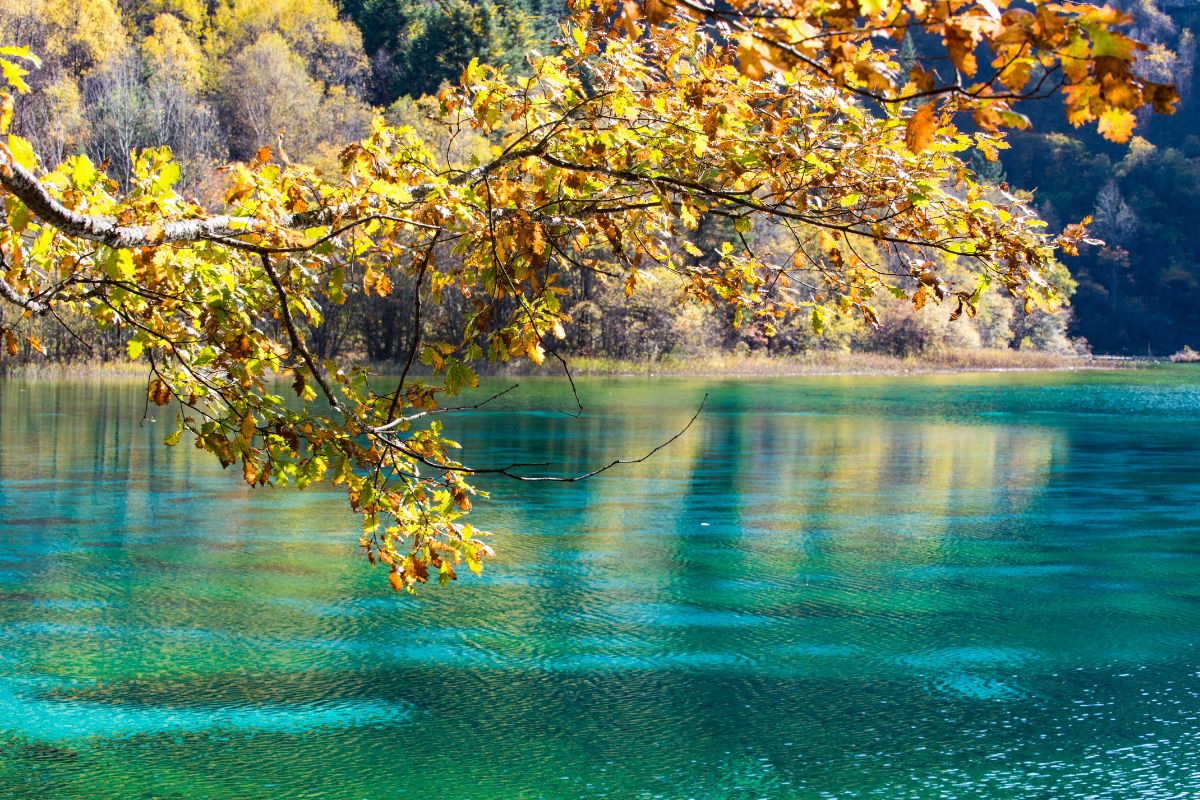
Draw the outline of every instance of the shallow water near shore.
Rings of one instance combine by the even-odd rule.
[[[596,798],[1178,798],[1200,793],[1200,370],[1167,367],[1116,372],[742,379],[580,379],[581,418],[564,381],[529,378],[494,404],[446,422],[474,464],[548,461],[567,474],[643,453],[681,429],[709,393],[696,425],[653,459],[568,486],[481,481],[492,494],[472,515],[498,553],[483,576],[400,596],[356,554],[357,521],[334,491],[251,490],[192,447],[163,448],[163,424],[142,424],[142,386],[130,380],[0,380],[0,798],[433,798],[482,800]]]

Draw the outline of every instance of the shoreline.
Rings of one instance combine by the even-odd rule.
[[[1014,351],[956,351],[917,357],[904,358],[865,353],[811,354],[803,356],[742,356],[727,354],[689,359],[650,361],[645,362],[591,357],[567,357],[572,376],[579,377],[704,377],[751,378],[829,376],[907,376],[964,373],[1051,372],[1092,371],[1140,369],[1167,363],[1156,359],[1116,356],[1092,356],[1082,357]],[[562,376],[562,366],[548,363],[540,367],[525,364],[515,368],[480,371],[481,376]]]
[[[572,377],[698,377],[755,378],[825,376],[908,376],[965,373],[1056,372],[1141,369],[1170,363],[1169,359],[1119,356],[1067,356],[1047,353],[1004,350],[945,351],[916,357],[901,357],[867,353],[815,353],[787,356],[720,354],[691,358],[644,361],[566,355]],[[0,364],[0,378],[76,377],[81,378],[145,377],[147,369],[144,363],[123,362]],[[549,362],[540,366],[525,362],[506,365],[480,364],[480,377],[562,377],[561,364]],[[376,375],[398,374],[399,364],[367,364]],[[430,371],[422,367],[413,374],[428,376]]]

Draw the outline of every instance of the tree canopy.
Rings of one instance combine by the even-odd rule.
[[[989,163],[1006,144],[999,128],[1025,125],[1016,101],[1061,91],[1072,123],[1092,122],[1113,141],[1127,139],[1142,105],[1169,112],[1175,91],[1136,74],[1137,43],[1120,32],[1122,13],[1085,4],[872,0],[574,2],[556,52],[530,54],[525,71],[471,62],[457,84],[438,94],[446,142],[470,133],[486,143],[465,161],[407,128],[376,119],[368,136],[343,148],[335,176],[297,164],[255,127],[252,103],[245,108],[245,129],[259,145],[254,158],[220,168],[224,204],[212,210],[175,191],[181,170],[165,146],[135,151],[124,186],[82,154],[46,165],[26,139],[10,133],[0,150],[5,215],[0,230],[0,297],[19,313],[0,317],[6,349],[40,345],[23,327],[33,316],[83,315],[123,335],[128,355],[149,365],[148,400],[178,413],[169,446],[189,438],[253,485],[333,481],[365,520],[360,544],[370,561],[387,563],[393,588],[455,578],[461,564],[476,572],[490,549],[463,516],[472,506],[472,476],[489,472],[529,481],[580,480],[540,465],[460,462],[439,423],[463,391],[478,386],[478,363],[554,359],[573,321],[561,304],[563,276],[579,271],[616,284],[627,295],[657,291],[656,270],[678,275],[679,301],[728,308],[737,323],[774,323],[803,314],[817,329],[838,313],[877,323],[877,299],[895,295],[915,305],[948,303],[950,316],[972,315],[992,284],[1032,309],[1058,306],[1056,250],[1073,253],[1086,234],[1081,224],[1050,235],[1022,197],[981,181],[970,166],[973,153]],[[381,297],[409,288],[412,333],[398,381],[318,356],[311,345],[329,309],[344,301],[350,275],[361,276],[363,290]],[[239,56],[246,87],[289,68],[260,39]],[[452,336],[422,337],[423,310],[441,303],[461,304],[465,322]],[[4,77],[18,95],[37,59],[21,46],[0,49]],[[919,35],[922,57],[898,60],[905,33]],[[0,100],[0,129],[8,130],[15,100],[8,92]],[[716,242],[689,235],[711,221]]]

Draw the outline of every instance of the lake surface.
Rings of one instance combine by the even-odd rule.
[[[771,798],[1180,798],[1200,795],[1200,369],[1166,368],[1132,372],[749,380],[580,380],[586,414],[572,420],[570,392],[560,381],[523,379],[520,391],[448,425],[476,463],[549,460],[570,472],[645,451],[681,428],[707,391],[708,406],[691,431],[653,459],[571,486],[491,482],[492,500],[478,502],[472,521],[495,531],[496,557],[483,576],[400,596],[356,554],[357,521],[330,492],[251,490],[192,447],[163,448],[163,425],[142,425],[142,387],[124,381],[0,381],[0,798],[374,799],[650,798],[712,800]]]

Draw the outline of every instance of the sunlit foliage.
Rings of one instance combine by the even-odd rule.
[[[1121,15],[1089,6],[1036,6],[1036,12],[1003,11],[992,4],[787,4],[789,20],[750,3],[719,13],[694,2],[575,3],[558,52],[532,56],[524,75],[471,61],[457,86],[441,91],[439,115],[450,139],[470,132],[489,148],[467,164],[422,140],[413,129],[375,122],[368,136],[341,149],[338,175],[302,166],[268,143],[224,170],[223,206],[210,211],[175,190],[182,171],[166,147],[138,150],[122,187],[82,154],[44,165],[27,139],[11,134],[0,152],[0,180],[5,190],[0,296],[24,318],[70,312],[122,333],[128,356],[149,365],[148,401],[178,414],[168,445],[188,440],[240,471],[247,484],[300,485],[331,479],[365,518],[361,544],[369,560],[386,564],[396,589],[478,568],[490,550],[462,517],[472,506],[471,475],[491,472],[523,480],[580,479],[549,474],[545,465],[459,462],[439,423],[461,392],[478,385],[477,363],[554,359],[573,321],[562,304],[566,276],[583,271],[615,283],[627,297],[671,285],[679,299],[731,315],[734,326],[760,325],[768,337],[783,320],[806,319],[815,330],[840,313],[876,326],[880,297],[916,307],[945,303],[949,317],[976,314],[990,285],[1018,299],[1025,312],[1058,307],[1056,247],[1073,253],[1085,234],[1079,225],[1049,236],[1021,198],[977,180],[964,158],[976,150],[990,162],[1005,141],[987,128],[1021,123],[1009,106],[1038,71],[1062,71],[1069,115],[1119,138],[1141,104],[1169,105],[1171,92],[1128,72],[1136,45],[1115,31]],[[345,301],[349,275],[380,298],[407,286],[412,295],[412,327],[399,381],[386,382],[313,352],[328,310]],[[245,41],[235,66],[246,104],[268,98],[272,84],[294,86],[307,105],[245,109],[242,124],[321,113],[298,60],[304,40],[266,31]],[[917,25],[941,37],[958,77],[901,75],[877,36]],[[423,336],[422,308],[450,303],[465,309],[459,329]],[[7,47],[4,73],[19,92],[31,56]],[[11,315],[3,322],[6,347],[40,346]],[[988,48],[995,50],[995,79],[971,83]],[[963,133],[954,122],[964,109],[982,130]],[[268,5],[228,5],[228,14],[257,14]],[[710,221],[713,242],[693,236]],[[435,377],[413,377],[418,359]]]

